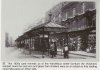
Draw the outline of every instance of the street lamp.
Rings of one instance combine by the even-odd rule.
[[[48,35],[44,35],[44,38],[48,38]]]
[[[43,38],[43,35],[41,33],[40,38]]]
[[[40,38],[48,38],[48,35],[46,34],[43,35],[42,33],[40,36]]]

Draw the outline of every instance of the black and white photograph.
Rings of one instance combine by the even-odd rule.
[[[92,59],[96,60],[98,55],[96,41],[96,10],[97,12],[96,6],[96,2],[94,1],[75,1],[57,0],[2,0],[2,9],[1,13],[2,19],[2,33],[4,34],[1,39],[4,44],[4,45],[1,46],[2,51],[1,56],[2,54],[2,60],[16,60],[16,59],[20,60],[24,60],[45,59],[51,59],[49,60],[58,59],[62,59],[66,60],[70,59],[72,60],[81,59],[88,60]]]

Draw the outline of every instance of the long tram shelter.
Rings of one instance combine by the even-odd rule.
[[[52,42],[56,45],[55,48],[57,52],[57,48],[62,49],[65,43],[68,43],[67,34],[67,28],[58,24],[52,23],[54,22],[50,22],[48,23],[44,23],[37,26],[26,32],[22,35],[20,36],[16,39],[16,43],[17,47],[21,48],[25,48],[30,50],[30,55],[32,50],[36,51],[40,51],[44,53],[44,52],[48,52],[49,55],[50,51],[49,53],[50,47],[50,43]]]

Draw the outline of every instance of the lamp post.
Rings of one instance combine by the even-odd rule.
[[[50,19],[49,22],[51,22],[51,17],[52,15],[50,11],[49,16]]]
[[[63,53],[64,43],[64,39],[62,39],[62,44],[61,55],[62,57]]]

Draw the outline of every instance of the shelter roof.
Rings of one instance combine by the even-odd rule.
[[[48,22],[50,23],[44,23],[43,25],[43,23],[33,28],[34,29],[40,28],[43,27],[51,27],[55,28],[53,27],[58,28],[66,28],[66,27],[52,22]]]
[[[66,27],[55,23],[51,22],[43,26],[46,27],[53,27],[62,28],[66,28]]]

